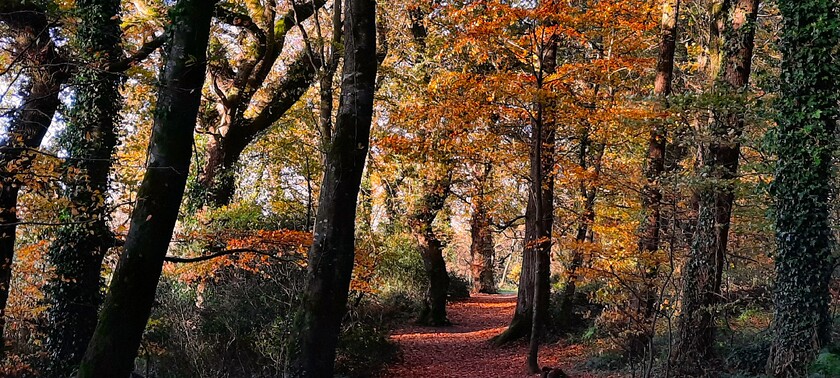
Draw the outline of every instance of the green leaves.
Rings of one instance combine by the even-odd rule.
[[[840,18],[832,0],[790,0],[778,2],[784,21],[781,43],[783,57],[782,68],[781,94],[776,104],[778,110],[776,135],[774,146],[779,158],[776,170],[776,178],[771,189],[776,201],[775,215],[777,252],[776,257],[777,282],[774,295],[776,304],[775,337],[767,372],[776,376],[801,376],[818,352],[830,339],[828,280],[831,274],[833,237],[829,225],[829,200],[835,173],[831,163],[837,144],[834,134],[838,115],[837,103],[840,87],[834,78],[840,73],[840,67],[830,53],[840,42]],[[822,361],[831,366],[830,356],[825,356]]]

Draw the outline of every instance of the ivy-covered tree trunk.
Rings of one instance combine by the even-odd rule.
[[[29,66],[25,73],[28,78],[28,83],[20,94],[23,105],[12,114],[4,136],[0,141],[0,260],[0,324],[0,342],[3,342],[2,332],[5,328],[5,310],[9,295],[14,257],[16,236],[18,194],[27,179],[23,173],[27,171],[35,157],[34,151],[39,147],[49,127],[59,104],[59,90],[68,78],[67,68],[63,59],[58,53],[52,38],[43,37],[49,33],[49,24],[45,11],[27,2],[0,5],[0,21],[7,25],[16,35],[12,46],[16,54],[21,54],[21,62]]]
[[[329,377],[333,375],[336,347],[342,319],[346,311],[347,298],[354,260],[355,227],[357,199],[368,148],[372,118],[377,66],[376,53],[375,0],[347,0],[344,4],[344,59],[339,106],[332,140],[327,155],[312,246],[309,253],[308,282],[306,287],[300,355],[295,363],[296,377]]]
[[[836,130],[840,67],[834,55],[840,40],[840,18],[836,2],[825,0],[785,0],[777,2],[784,20],[780,47],[782,54],[781,94],[776,103],[778,127],[776,145],[778,160],[771,191],[775,199],[775,223],[777,251],[775,256],[776,282],[774,291],[775,313],[772,345],[766,373],[776,377],[805,377],[807,367],[821,348],[830,342],[832,321],[829,311],[830,298],[828,285],[834,264],[832,253],[834,242],[829,221],[829,209],[835,175],[832,156],[837,149]]]
[[[640,322],[639,327],[643,330],[630,338],[629,348],[640,356],[644,350],[652,348],[649,343],[653,335],[653,312],[656,305],[657,291],[655,280],[659,268],[656,255],[660,248],[662,216],[661,205],[662,197],[661,180],[665,170],[665,161],[667,138],[665,121],[655,120],[650,132],[644,170],[645,182],[642,192],[642,222],[639,232],[638,248],[641,255],[640,271],[642,283],[633,311]],[[680,0],[664,0],[662,4],[659,47],[656,76],[654,84],[655,110],[661,112],[667,109],[672,88],[676,42],[680,5]]]
[[[82,61],[73,76],[75,95],[65,129],[59,137],[59,144],[67,153],[63,178],[63,196],[69,205],[58,217],[63,224],[57,230],[46,255],[54,270],[54,276],[45,287],[45,295],[48,306],[45,326],[48,371],[54,376],[68,376],[79,363],[96,324],[97,315],[102,296],[101,266],[104,255],[114,243],[108,223],[109,215],[108,200],[110,167],[117,140],[117,128],[122,101],[120,93],[121,75],[102,70],[122,58],[120,43],[122,34],[119,22],[120,0],[80,0],[75,4],[79,20],[74,43]]]
[[[471,241],[470,251],[471,259],[471,268],[473,283],[473,292],[496,294],[497,290],[495,280],[495,249],[487,205],[486,188],[492,165],[487,163],[481,166],[476,178],[476,190],[472,198],[472,205],[470,225]]]
[[[701,144],[699,165],[704,179],[697,190],[698,214],[694,238],[689,256],[684,268],[682,305],[678,333],[678,339],[672,358],[675,366],[682,371],[696,372],[713,353],[715,333],[715,306],[719,303],[722,276],[729,232],[740,151],[740,137],[744,128],[745,99],[751,67],[758,4],[758,0],[737,0],[723,31],[725,38],[721,72],[717,78],[714,87],[715,92],[730,99],[729,102],[739,105],[714,110],[709,127],[709,140]],[[724,1],[725,11],[733,5]]]
[[[449,283],[449,279],[443,254],[443,244],[438,238],[433,228],[433,223],[438,214],[442,209],[450,192],[451,180],[451,171],[443,173],[443,177],[432,179],[431,183],[423,186],[425,191],[420,199],[414,204],[414,208],[409,217],[408,222],[411,232],[418,242],[419,247],[429,284],[417,322],[423,324],[438,326],[449,325],[450,323],[446,315],[446,306]]]
[[[148,166],[139,190],[123,252],[113,276],[100,317],[79,369],[78,378],[125,377],[131,373],[143,333],[153,305],[157,285],[177,218],[186,183],[193,147],[193,134],[205,76],[206,57],[213,3],[200,0],[179,0],[170,13],[171,23],[167,32],[167,45],[158,90],[153,130],[149,148]]]

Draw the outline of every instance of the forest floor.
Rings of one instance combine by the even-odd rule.
[[[441,378],[456,377],[527,377],[526,364],[527,344],[524,340],[505,347],[495,348],[487,340],[503,331],[512,317],[516,302],[515,295],[488,295],[478,294],[464,301],[450,303],[447,314],[453,325],[440,328],[411,325],[396,329],[390,338],[400,345],[402,353],[401,360],[385,370],[384,377],[437,377]],[[568,345],[562,340],[556,343],[544,344],[540,350],[540,366],[560,367],[571,377],[595,377],[599,376],[573,369],[586,359],[585,347],[581,345]]]

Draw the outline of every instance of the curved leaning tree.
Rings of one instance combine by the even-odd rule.
[[[130,229],[95,330],[79,369],[78,377],[125,377],[130,374],[154,300],[155,292],[174,227],[185,188],[192,154],[193,137],[206,69],[206,54],[214,1],[181,0],[176,3],[170,15],[172,22],[167,34],[167,44],[158,92],[153,132],[150,142],[148,164],[137,198],[137,203],[132,214]]]

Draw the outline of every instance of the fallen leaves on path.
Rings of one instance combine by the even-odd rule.
[[[454,325],[449,327],[430,327],[409,325],[394,332],[390,338],[399,344],[403,352],[402,361],[390,367],[385,373],[385,377],[447,378],[452,377],[527,377],[526,365],[527,345],[523,340],[506,347],[494,348],[487,340],[503,331],[512,317],[517,297],[508,295],[488,295],[478,294],[468,300],[450,304],[448,308],[448,316]],[[567,345],[556,343],[542,346],[540,352],[540,366],[561,367],[573,377],[591,377],[591,375],[570,372],[570,367],[581,361],[583,357],[583,347],[579,345]]]

